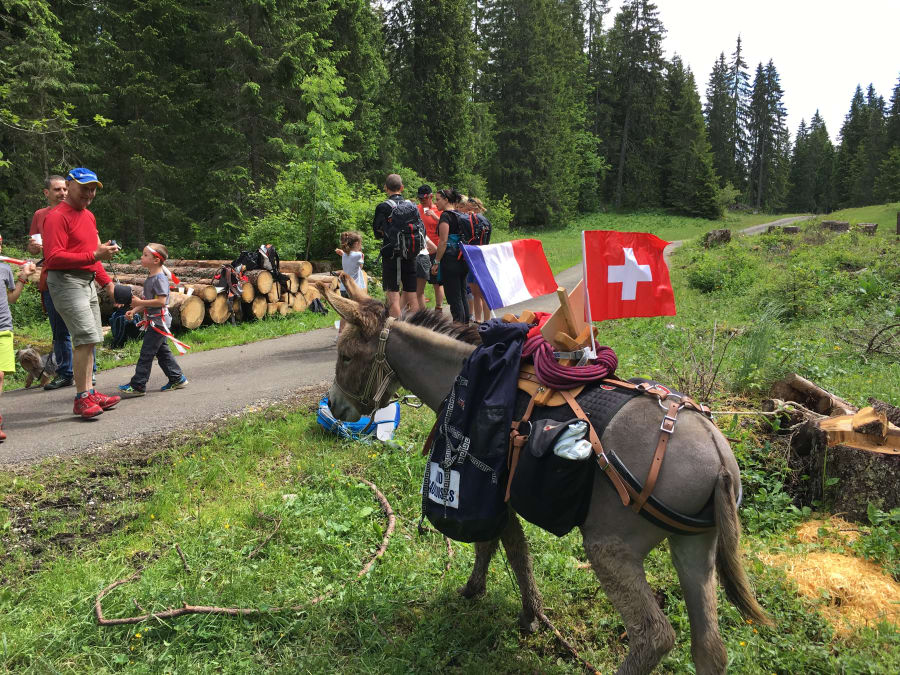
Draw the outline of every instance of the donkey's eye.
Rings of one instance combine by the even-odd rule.
[[[351,359],[352,358],[346,355],[342,355],[344,356],[341,356],[342,361],[346,364],[346,363],[350,363]]]

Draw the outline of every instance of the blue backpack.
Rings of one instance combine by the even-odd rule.
[[[422,483],[422,511],[434,527],[451,539],[464,542],[487,541],[498,536],[507,524],[509,512],[505,499],[507,476],[507,452],[510,428],[517,389],[517,382],[521,350],[530,326],[520,323],[507,323],[494,319],[481,326],[482,344],[466,360],[439,412]]]

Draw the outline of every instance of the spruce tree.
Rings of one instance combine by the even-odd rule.
[[[786,198],[790,169],[790,145],[789,134],[784,123],[786,112],[782,102],[783,93],[774,64],[771,59],[765,67],[759,63],[755,74],[750,106],[750,115],[748,127],[751,155],[747,197],[756,209],[774,210],[782,207]]]
[[[885,144],[888,149],[900,148],[900,78],[894,87],[891,98],[891,105],[887,115],[885,130]]]
[[[723,51],[714,65],[707,85],[704,111],[715,170],[719,176],[722,185],[730,181],[733,185],[739,182],[735,161],[734,112],[734,104],[729,83],[729,70]]]
[[[717,180],[713,167],[713,161],[694,78],[690,70],[685,68],[680,58],[676,55],[667,67],[666,84],[666,99],[668,112],[665,127],[664,143],[667,149],[664,177],[664,189],[667,206],[687,215],[717,218],[722,215],[720,206],[717,201]]]
[[[352,99],[352,112],[349,116],[350,126],[347,132],[345,147],[352,150],[342,169],[349,179],[354,180],[381,173],[387,164],[381,151],[384,138],[390,134],[381,103],[382,90],[387,81],[388,72],[384,57],[384,38],[380,20],[373,10],[369,0],[340,0],[335,3],[336,14],[322,36],[331,43],[331,58],[334,62],[337,74],[343,79],[346,96]]]
[[[735,187],[742,190],[746,187],[751,152],[748,126],[750,122],[750,108],[751,90],[748,66],[743,56],[741,35],[738,35],[735,48],[729,66],[728,82],[731,95],[731,106],[729,111],[731,115],[732,137],[734,145],[734,154],[733,159],[734,167],[730,174],[733,178]]]
[[[443,183],[459,184],[471,170],[474,153],[472,126],[473,46],[471,31],[471,3],[466,0],[447,0],[437,3],[427,0],[401,0],[389,14],[385,31],[387,46],[391,53],[391,76],[385,88],[383,101],[396,117],[400,161],[418,174]]]
[[[74,66],[71,47],[60,33],[62,25],[52,7],[46,0],[31,0],[27,2],[0,2],[0,157],[0,207],[6,214],[5,220],[26,228],[34,209],[46,205],[40,192],[45,177],[52,173],[64,173],[85,144],[78,144],[76,128],[91,124],[95,112],[79,118],[73,107],[74,102],[86,89]]]
[[[858,85],[851,100],[850,108],[844,119],[840,132],[840,144],[836,160],[835,175],[835,182],[836,198],[839,206],[849,206],[852,202],[852,197],[854,190],[854,172],[853,165],[865,134],[866,120],[865,108],[866,104],[862,87]]]
[[[579,136],[585,127],[586,61],[583,51],[584,35],[571,4],[547,0],[498,0],[485,3],[485,28],[492,48],[485,72],[485,87],[493,103],[498,151],[490,167],[488,179],[493,195],[509,194],[516,223],[542,226],[565,223],[574,213],[579,196],[579,184],[586,170],[579,153]]]
[[[851,165],[852,187],[850,198],[852,204],[860,206],[874,203],[874,188],[880,164],[886,153],[885,140],[885,104],[883,98],[875,92],[874,87],[870,84],[867,90],[866,101],[863,115],[865,124],[863,136]]]
[[[604,139],[612,169],[609,176],[608,193],[612,195],[615,206],[660,203],[659,170],[660,161],[659,126],[662,115],[663,71],[662,42],[665,30],[658,16],[657,6],[648,0],[630,0],[622,6],[607,37],[608,45],[607,51],[610,89],[607,95],[612,112],[608,137]]]

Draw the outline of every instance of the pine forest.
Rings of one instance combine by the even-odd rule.
[[[76,3],[57,0],[0,0],[0,221],[7,236],[24,236],[47,176],[85,165],[98,173],[105,188],[92,207],[103,234],[131,248],[158,239],[196,259],[233,254],[236,244],[275,243],[287,258],[314,258],[331,252],[341,229],[367,230],[386,173],[400,172],[410,192],[423,182],[483,198],[494,221],[539,228],[564,224],[578,214],[603,209],[652,208],[715,219],[728,208],[814,212],[900,199],[900,79],[887,99],[870,85],[856,88],[835,145],[818,111],[792,111],[800,126],[789,130],[776,63],[747,63],[741,37],[723,47],[708,76],[692,72],[677,55],[667,58],[661,45],[666,31],[653,1],[628,0],[613,14],[607,0],[399,0],[390,3],[365,0],[159,0]],[[705,104],[698,93],[705,80]]]

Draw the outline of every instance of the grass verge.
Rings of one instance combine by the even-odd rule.
[[[2,545],[0,552],[0,667],[13,672],[201,672],[582,672],[548,631],[525,637],[517,631],[518,591],[501,553],[491,566],[487,596],[475,602],[462,599],[457,593],[474,560],[471,545],[453,543],[451,556],[439,535],[417,533],[420,504],[418,486],[425,463],[418,451],[433,418],[429,412],[404,410],[396,444],[376,445],[342,441],[322,431],[314,422],[315,391],[289,405],[246,416],[148,448],[122,450],[0,474]],[[751,553],[747,563],[762,603],[779,624],[774,630],[745,623],[719,593],[720,618],[733,672],[896,672],[900,665],[897,630],[877,624],[838,636],[817,611],[819,601],[803,599],[779,569],[765,566]],[[551,619],[588,660],[605,672],[615,669],[628,647],[621,621],[586,568],[577,531],[560,539],[527,525],[538,580]],[[659,670],[683,673],[691,669],[687,615],[675,573],[664,547],[648,556],[647,576],[678,633],[678,642]],[[193,616],[127,626],[97,627],[92,606],[98,591],[139,569],[142,578],[116,589],[103,601],[106,617],[123,617],[189,604],[258,608],[261,617]],[[751,552],[789,546],[786,529],[801,518],[758,498],[745,545]],[[371,491],[354,477],[372,480],[387,497],[397,515],[397,527],[386,553],[367,576],[357,581],[356,574],[382,540],[386,521]],[[268,607],[305,604],[324,592],[331,597],[300,612],[266,613]],[[738,452],[755,453],[749,436]]]

